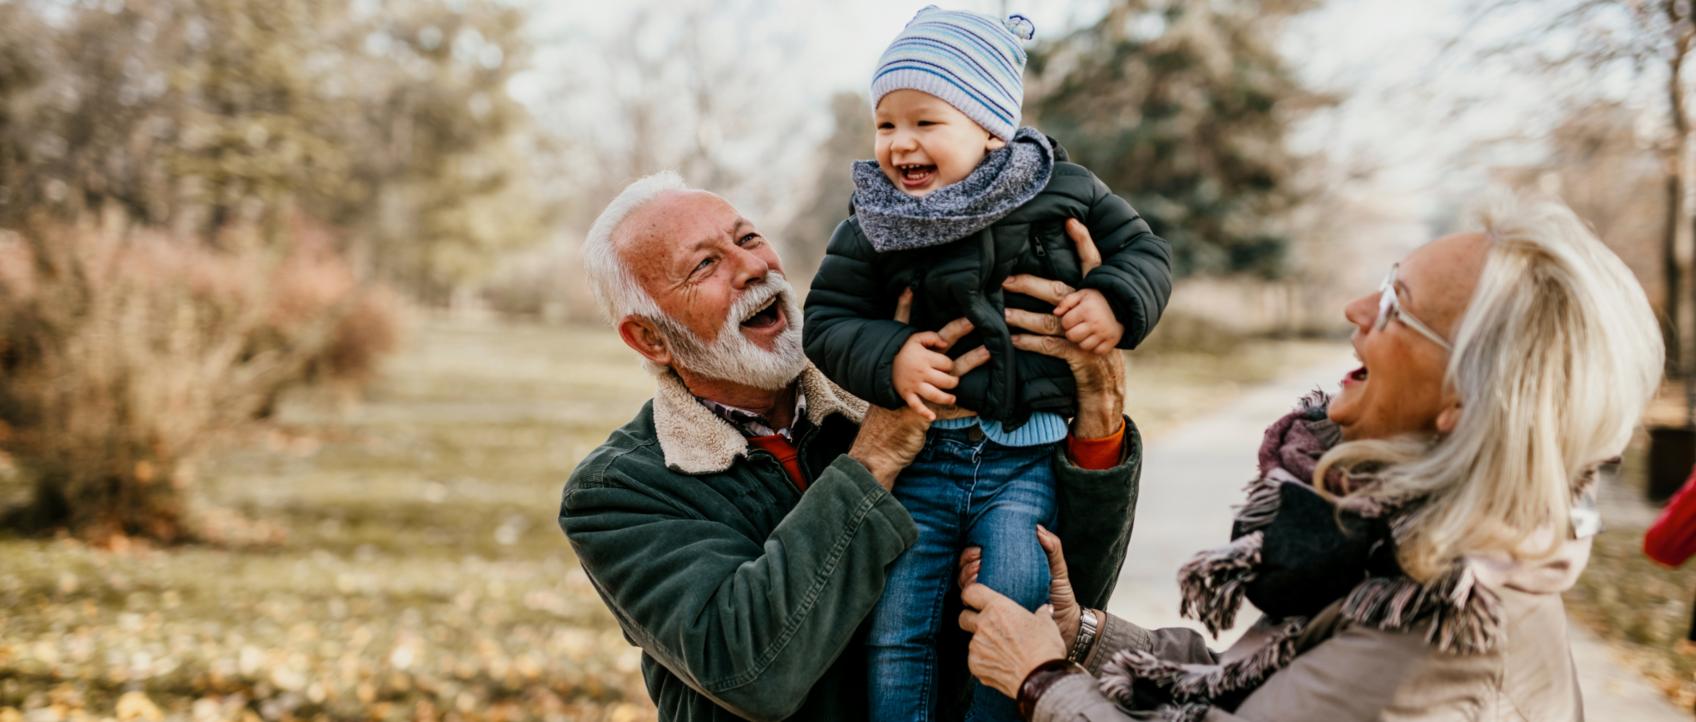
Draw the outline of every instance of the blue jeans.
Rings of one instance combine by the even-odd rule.
[[[978,580],[1031,610],[1049,601],[1050,575],[1046,556],[1035,538],[1038,523],[1053,528],[1056,512],[1053,444],[1014,448],[988,441],[976,427],[968,430],[931,429],[925,447],[895,482],[894,494],[914,518],[919,531],[917,542],[893,563],[886,578],[886,590],[872,614],[867,646],[869,698],[873,722],[926,722],[937,718],[939,664],[964,665],[965,659],[939,660],[938,635],[943,625],[955,622],[941,618],[946,596],[955,593],[957,562],[965,546],[980,546],[984,552]],[[967,722],[1019,722],[1015,701],[973,680],[972,701]]]

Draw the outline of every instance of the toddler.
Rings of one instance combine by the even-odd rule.
[[[1014,350],[1004,313],[1008,307],[1057,315],[1068,339],[1097,354],[1136,346],[1155,325],[1170,293],[1170,249],[1128,205],[1045,135],[1021,126],[1023,48],[1035,30],[1022,15],[1003,20],[930,6],[920,11],[884,52],[871,84],[876,160],[855,163],[851,216],[837,227],[807,299],[803,329],[806,353],[819,369],[850,392],[887,408],[909,405],[934,419],[926,403],[957,404],[975,415],[934,422],[922,452],[898,479],[893,490],[919,527],[919,539],[891,566],[883,598],[872,615],[867,643],[869,696],[873,720],[909,722],[937,717],[938,637],[957,559],[967,545],[983,548],[979,581],[1033,610],[1048,600],[1048,562],[1034,535],[1038,523],[1054,528],[1057,507],[1053,468],[1077,400],[1073,376],[1065,360]],[[1011,274],[1031,274],[1079,288],[1055,307],[1001,288]],[[974,682],[969,720],[1018,720],[1014,701]],[[1086,224],[1102,255],[1103,264],[1085,274],[1064,226],[1070,218]],[[944,354],[930,332],[964,315],[974,331]],[[990,362],[956,380],[948,372],[954,356],[981,345],[990,351]],[[908,323],[892,320],[897,299],[907,288],[915,291]]]

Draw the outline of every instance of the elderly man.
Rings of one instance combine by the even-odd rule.
[[[843,392],[807,363],[800,342],[801,309],[770,243],[726,201],[665,172],[633,183],[596,220],[584,245],[590,282],[621,337],[657,376],[658,390],[642,411],[581,462],[564,488],[559,521],[578,558],[629,639],[643,650],[643,676],[663,720],[864,720],[866,690],[860,627],[880,596],[887,568],[916,538],[914,521],[890,493],[897,475],[922,447],[928,423],[916,411],[873,408]],[[1019,337],[1020,347],[1068,359],[1078,380],[1079,408],[1065,452],[1056,455],[1060,520],[1070,574],[1069,584],[1084,607],[1102,608],[1115,580],[1131,530],[1141,443],[1123,410],[1121,360],[1084,353],[1061,337],[1052,316],[1012,312],[1008,321],[1037,333]],[[1014,278],[1008,288],[1055,300],[1069,289],[1042,279]],[[959,356],[953,373],[963,375],[988,357],[979,348]],[[950,346],[970,332],[962,319],[936,332]]]

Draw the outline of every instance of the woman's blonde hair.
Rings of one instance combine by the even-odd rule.
[[[1661,378],[1664,350],[1661,332],[1644,292],[1625,265],[1564,204],[1496,193],[1480,215],[1490,248],[1479,282],[1460,323],[1446,371],[1446,382],[1458,395],[1462,411],[1453,432],[1441,437],[1354,441],[1338,445],[1322,459],[1314,478],[1323,479],[1327,468],[1353,469],[1371,465],[1382,482],[1360,492],[1387,499],[1426,498],[1398,532],[1398,558],[1409,576],[1425,581],[1465,554],[1505,552],[1518,558],[1546,556],[1567,538],[1575,481],[1624,450]]]

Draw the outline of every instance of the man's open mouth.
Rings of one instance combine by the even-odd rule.
[[[907,187],[918,187],[928,184],[935,176],[937,166],[926,164],[904,164],[896,166],[903,185]]]
[[[768,328],[782,321],[781,296],[775,294],[768,303],[745,320],[740,324],[743,328],[758,329]]]

